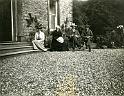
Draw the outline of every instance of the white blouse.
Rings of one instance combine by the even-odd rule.
[[[36,32],[35,35],[35,40],[37,40],[44,41],[45,39],[45,34],[44,33],[40,31],[41,32]]]

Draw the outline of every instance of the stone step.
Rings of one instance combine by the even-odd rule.
[[[13,52],[23,51],[28,50],[33,50],[33,46],[21,46],[15,47],[16,46],[12,47],[0,48],[0,54],[8,53]]]
[[[33,48],[32,43],[30,42],[3,42],[1,43],[0,44],[0,56],[4,56],[9,55],[21,53],[30,52],[34,51]]]
[[[33,50],[33,46],[22,46],[14,47],[16,46],[12,47],[8,47],[0,48],[0,54],[12,52],[22,51],[27,50]]]
[[[9,47],[2,47],[1,46],[0,51],[5,50],[17,49],[24,48],[30,48],[31,47],[32,48],[34,46],[24,46],[18,45],[20,46],[15,46],[11,47],[13,46]]]
[[[12,52],[0,54],[0,57],[13,55],[19,54],[32,52],[37,52],[41,50],[25,50],[27,51],[22,51]]]
[[[24,45],[22,46],[29,46],[33,44],[30,42],[3,42],[1,43],[0,44],[0,48],[4,48],[11,47],[16,46],[14,47],[20,46]]]

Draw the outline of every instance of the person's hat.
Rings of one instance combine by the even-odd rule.
[[[71,27],[76,27],[77,25],[76,26],[74,22],[73,24],[72,22]]]
[[[36,29],[41,29],[37,26],[35,26]]]
[[[38,29],[42,29],[46,27],[42,25],[44,24],[39,24],[35,26],[37,30]]]
[[[60,26],[58,25],[57,24],[56,28],[60,29]]]

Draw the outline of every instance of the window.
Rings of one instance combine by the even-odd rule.
[[[49,9],[49,26],[50,30],[54,30],[56,26],[57,24],[58,26],[58,0],[50,0]]]

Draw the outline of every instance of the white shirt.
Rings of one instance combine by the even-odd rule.
[[[40,31],[41,32],[36,32],[35,35],[35,40],[37,40],[44,41],[45,39],[45,34],[44,33]]]

